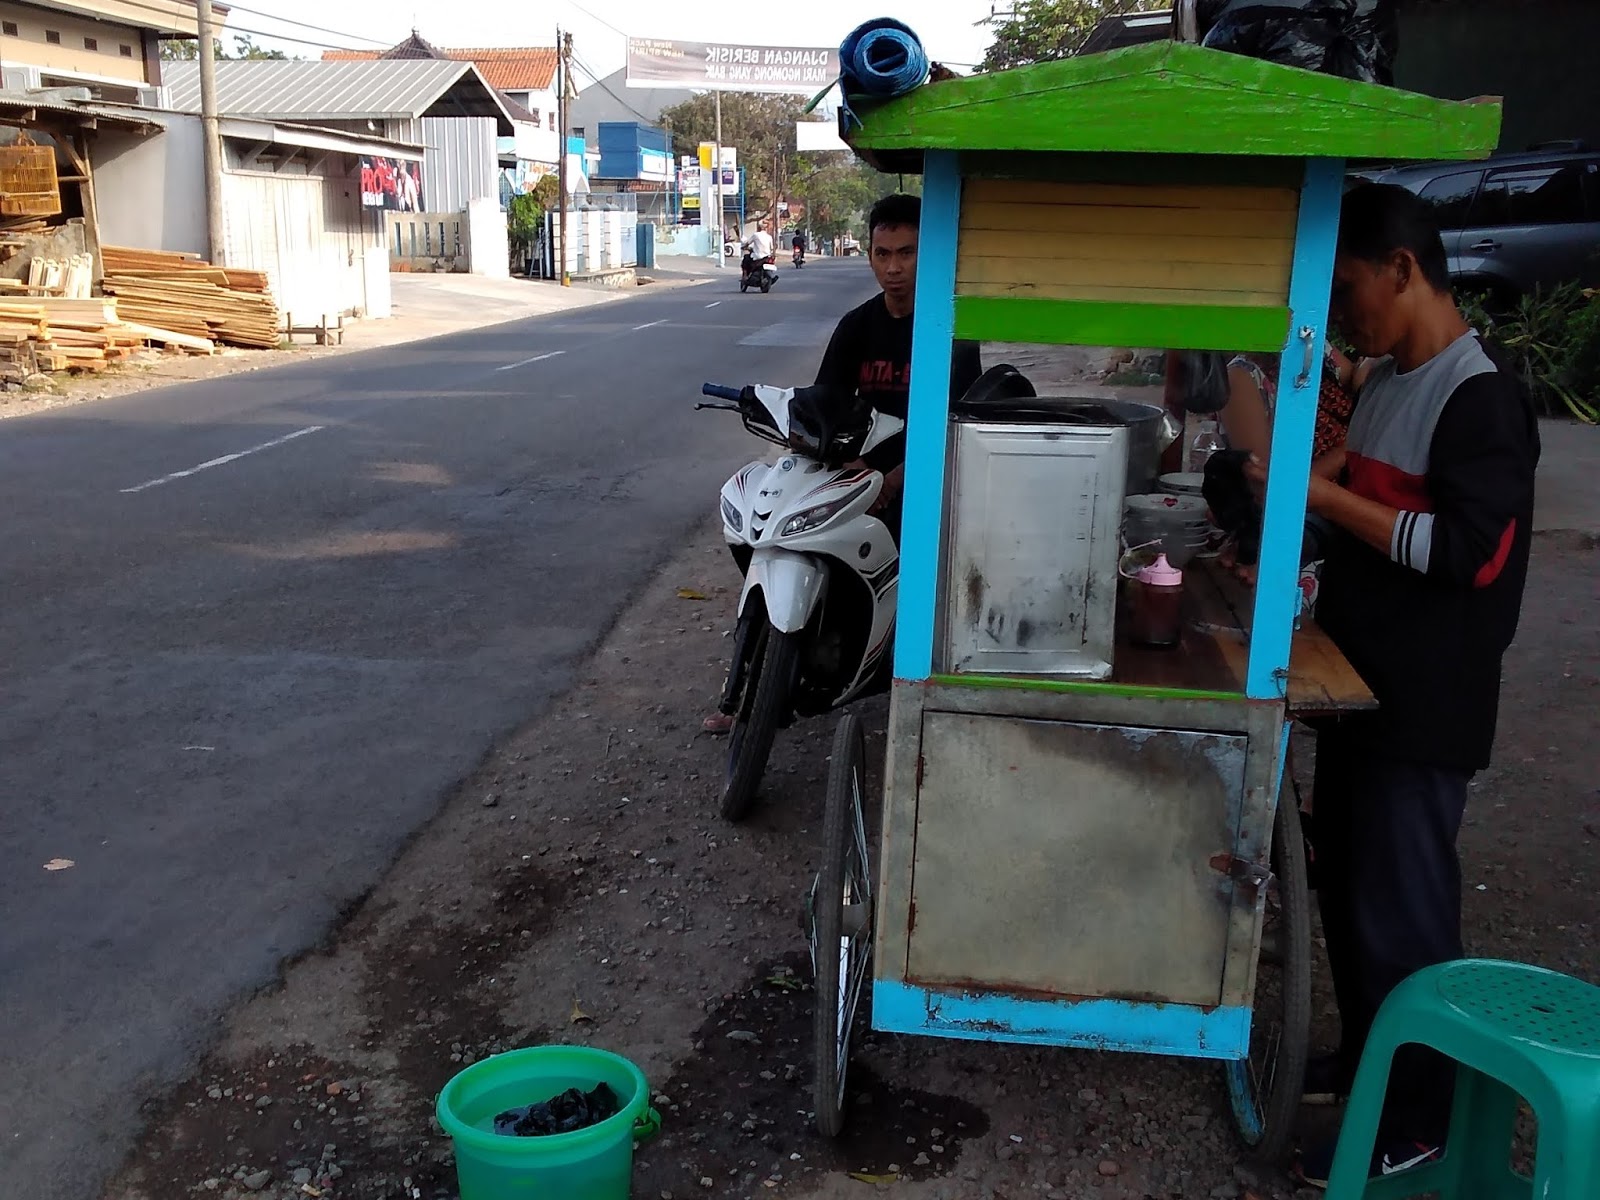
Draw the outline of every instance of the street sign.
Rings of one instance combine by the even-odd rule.
[[[627,45],[627,86],[639,87],[780,93],[811,96],[837,81],[840,64],[836,48],[779,47],[744,44],[685,42],[629,37]]]

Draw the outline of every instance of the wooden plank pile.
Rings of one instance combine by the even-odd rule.
[[[201,353],[213,353],[213,343],[121,321],[115,298],[73,299],[42,297],[0,297],[0,381],[19,383],[35,373],[66,370],[97,371],[131,359],[150,343],[165,344]]]
[[[123,320],[192,340],[218,341],[251,348],[277,348],[281,338],[281,319],[264,272],[217,267],[193,255],[103,246],[104,291],[118,299],[118,311]]]

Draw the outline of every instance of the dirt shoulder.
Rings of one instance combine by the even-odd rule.
[[[898,1176],[904,1200],[1006,1197],[1287,1197],[1292,1184],[1239,1158],[1216,1068],[1171,1060],[870,1035],[857,1052],[851,1131],[838,1143],[821,1142],[808,1125],[811,991],[799,913],[816,864],[830,720],[811,721],[781,735],[768,790],[751,822],[732,829],[714,811],[724,746],[697,733],[721,677],[735,572],[709,529],[640,594],[569,695],[493,753],[325,947],[286,968],[281,985],[240,1006],[198,1071],[150,1109],[150,1129],[106,1194],[121,1200],[166,1200],[183,1195],[449,1198],[455,1194],[450,1146],[431,1121],[432,1097],[462,1063],[507,1047],[575,1041],[616,1049],[644,1067],[666,1118],[663,1135],[639,1153],[636,1197],[861,1196],[869,1185],[850,1175]],[[1521,635],[1509,660],[1499,760],[1478,780],[1463,842],[1469,947],[1600,979],[1600,945],[1593,905],[1600,832],[1592,717],[1600,708],[1600,631],[1592,613],[1600,572],[1594,537],[1559,532],[1538,536]],[[865,705],[873,770],[882,762],[884,705]],[[1323,1042],[1334,1032],[1327,1006],[1316,1017]]]

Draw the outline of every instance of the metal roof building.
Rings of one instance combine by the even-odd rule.
[[[405,121],[431,117],[483,117],[495,119],[497,135],[513,134],[513,116],[502,96],[487,83],[471,62],[425,59],[380,59],[363,61],[222,61],[215,64],[220,115],[318,123],[358,121]],[[173,109],[184,112],[200,111],[199,64],[183,62],[167,64],[166,80]]]

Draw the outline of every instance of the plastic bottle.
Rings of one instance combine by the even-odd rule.
[[[1179,644],[1182,625],[1183,572],[1170,564],[1164,552],[1158,556],[1155,562],[1137,571],[1132,578],[1129,612],[1129,638],[1136,643],[1156,647],[1173,647]]]
[[[1226,443],[1217,420],[1205,419],[1195,422],[1194,435],[1190,445],[1186,468],[1189,472],[1203,473],[1207,462],[1216,451],[1225,447]]]

